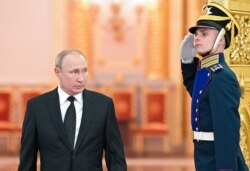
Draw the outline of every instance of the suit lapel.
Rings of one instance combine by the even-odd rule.
[[[60,138],[65,145],[71,150],[71,146],[69,142],[68,141],[66,133],[64,129],[62,119],[60,107],[59,101],[59,97],[58,93],[57,88],[52,91],[52,92],[48,94],[48,108],[52,122]]]
[[[88,90],[84,90],[83,93],[83,110],[81,123],[79,132],[75,148],[75,151],[77,151],[83,140],[86,135],[89,128],[92,122],[92,119],[91,114],[94,110],[94,102],[92,101],[91,94]]]

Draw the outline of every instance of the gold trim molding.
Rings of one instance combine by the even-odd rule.
[[[247,106],[246,106],[242,104],[240,110],[241,116],[241,120],[240,137],[240,145],[247,165],[250,166],[250,150],[249,152],[250,146],[250,136],[249,138],[250,132],[249,126],[250,124],[250,118],[249,116],[250,114],[248,110]]]
[[[250,14],[246,15],[247,14],[236,14],[235,17],[239,23],[241,29],[239,33],[236,37],[235,40],[230,48],[229,59],[230,64],[243,65],[245,65],[250,64],[250,56],[249,58],[250,50]]]

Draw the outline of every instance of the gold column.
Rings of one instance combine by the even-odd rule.
[[[168,78],[168,58],[167,54],[168,50],[168,23],[169,25],[168,18],[168,1],[161,1],[159,0],[154,3],[156,3],[154,8],[150,8],[147,10],[148,14],[148,24],[147,57],[147,70],[146,74],[148,79],[164,79]]]
[[[69,29],[68,36],[68,41],[69,47],[74,48],[76,48],[80,50],[87,56],[88,60],[88,66],[89,66],[88,70],[90,78],[93,73],[92,61],[92,20],[94,16],[91,6],[88,1],[82,1],[78,0],[80,1],[71,1],[69,7],[69,11],[72,11],[70,19],[68,25],[68,31]]]

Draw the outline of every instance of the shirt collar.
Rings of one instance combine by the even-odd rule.
[[[67,100],[67,98],[71,95],[69,95],[65,92],[64,92],[60,86],[59,84],[58,89],[59,99],[60,105],[64,104]],[[82,93],[79,93],[73,96],[77,99],[75,100],[81,104],[83,104]]]

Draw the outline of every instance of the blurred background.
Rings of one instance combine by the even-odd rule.
[[[58,83],[53,71],[55,55],[65,48],[76,48],[85,53],[89,62],[89,75],[87,88],[109,95],[114,99],[116,112],[124,143],[129,170],[134,171],[149,171],[153,170],[162,171],[168,170],[175,171],[193,171],[193,147],[191,135],[189,106],[190,98],[185,91],[182,82],[180,67],[179,45],[191,25],[195,24],[198,16],[202,14],[202,7],[206,4],[206,0],[76,0],[0,0],[0,112],[0,171],[11,171],[17,169],[22,124],[27,100],[31,98],[54,88]]]

